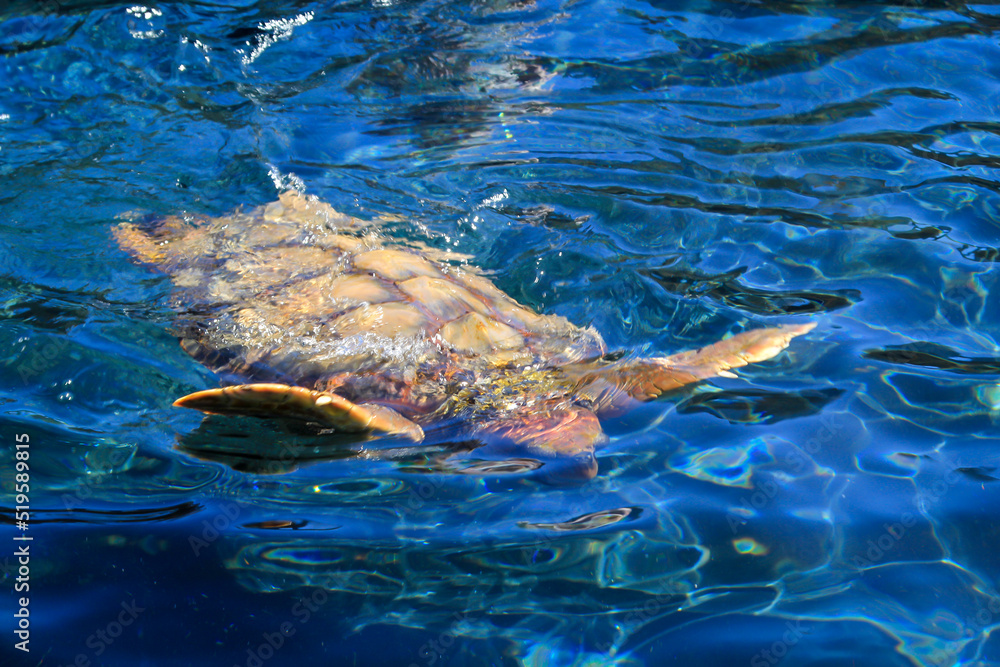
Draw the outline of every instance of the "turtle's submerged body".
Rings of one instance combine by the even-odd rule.
[[[469,266],[454,266],[443,252],[390,245],[374,224],[345,216],[320,201],[287,191],[273,204],[215,219],[170,217],[122,224],[114,230],[117,241],[135,258],[171,275],[180,316],[178,326],[183,349],[236,385],[196,392],[174,403],[212,413],[301,419],[348,432],[381,432],[419,441],[429,425],[463,423],[466,439],[483,444],[495,457],[516,456],[551,466],[558,476],[589,477],[596,473],[594,447],[604,438],[599,419],[671,390],[778,354],[793,337],[812,329],[811,324],[751,330],[702,349],[666,357],[607,361],[601,335],[557,316],[540,315],[514,301]]]

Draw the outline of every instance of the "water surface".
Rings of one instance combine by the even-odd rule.
[[[3,656],[14,664],[187,665],[323,664],[394,665],[1000,665],[997,536],[1000,361],[995,263],[1000,256],[997,5],[954,3],[558,1],[516,2],[330,2],[225,0],[144,5],[106,1],[8,2],[0,12],[0,394],[4,544]],[[177,346],[168,280],[119,251],[109,231],[125,213],[218,215],[271,201],[285,188],[301,189],[363,219],[388,218],[387,234],[466,254],[519,302],[601,330],[610,348],[637,355],[670,354],[746,328],[812,320],[820,326],[775,360],[656,401],[636,418],[613,426],[593,482],[552,487],[527,474],[452,476],[421,465],[419,455],[383,460],[356,457],[362,443],[244,419],[209,421],[170,406],[173,398],[220,382]],[[17,434],[30,436],[31,653],[14,650],[15,443]],[[294,450],[294,469],[271,475],[265,464]]]

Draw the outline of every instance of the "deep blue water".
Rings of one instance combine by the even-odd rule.
[[[1000,520],[1000,371],[998,278],[1000,203],[1000,4],[660,0],[340,2],[222,0],[148,5],[91,0],[12,1],[0,7],[0,486],[2,490],[0,663],[20,665],[660,665],[1000,665]],[[364,219],[392,216],[389,234],[465,253],[520,302],[601,330],[611,349],[654,356],[702,345],[744,328],[810,320],[819,326],[777,359],[666,397],[612,430],[594,481],[554,487],[527,475],[473,477],[441,474],[408,459],[378,461],[355,457],[351,439],[333,440],[249,419],[209,420],[170,406],[173,398],[220,382],[177,346],[168,278],[131,262],[110,236],[122,213],[219,215],[270,201],[291,186]],[[14,529],[16,437],[30,443],[30,528]],[[290,472],[264,475],[238,463],[240,452],[275,452],[291,446],[302,456]],[[30,592],[17,593],[16,535],[30,535]],[[30,595],[30,654],[15,650],[18,596]],[[564,531],[550,527],[594,512],[598,517]]]

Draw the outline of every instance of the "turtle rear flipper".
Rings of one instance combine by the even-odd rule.
[[[475,433],[487,443],[487,448],[505,454],[513,453],[519,456],[536,456],[544,461],[542,478],[551,483],[579,482],[593,478],[597,472],[597,464],[594,454],[594,447],[607,439],[594,412],[580,406],[561,405],[541,408],[515,417],[509,417],[484,423],[476,428]]]
[[[414,441],[423,440],[423,432],[420,426],[388,407],[369,403],[357,404],[336,394],[281,384],[259,383],[226,387],[196,392],[183,397],[174,402],[175,406],[196,409],[210,414],[241,415],[270,418],[289,418],[317,422],[345,432],[360,432],[373,431],[402,435]]]

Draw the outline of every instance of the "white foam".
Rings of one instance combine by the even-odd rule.
[[[314,12],[306,12],[289,19],[275,19],[259,24],[257,28],[269,34],[262,34],[257,39],[257,43],[248,55],[243,55],[242,64],[247,67],[263,54],[266,49],[279,41],[287,39],[292,35],[295,27],[304,25],[314,18]]]

